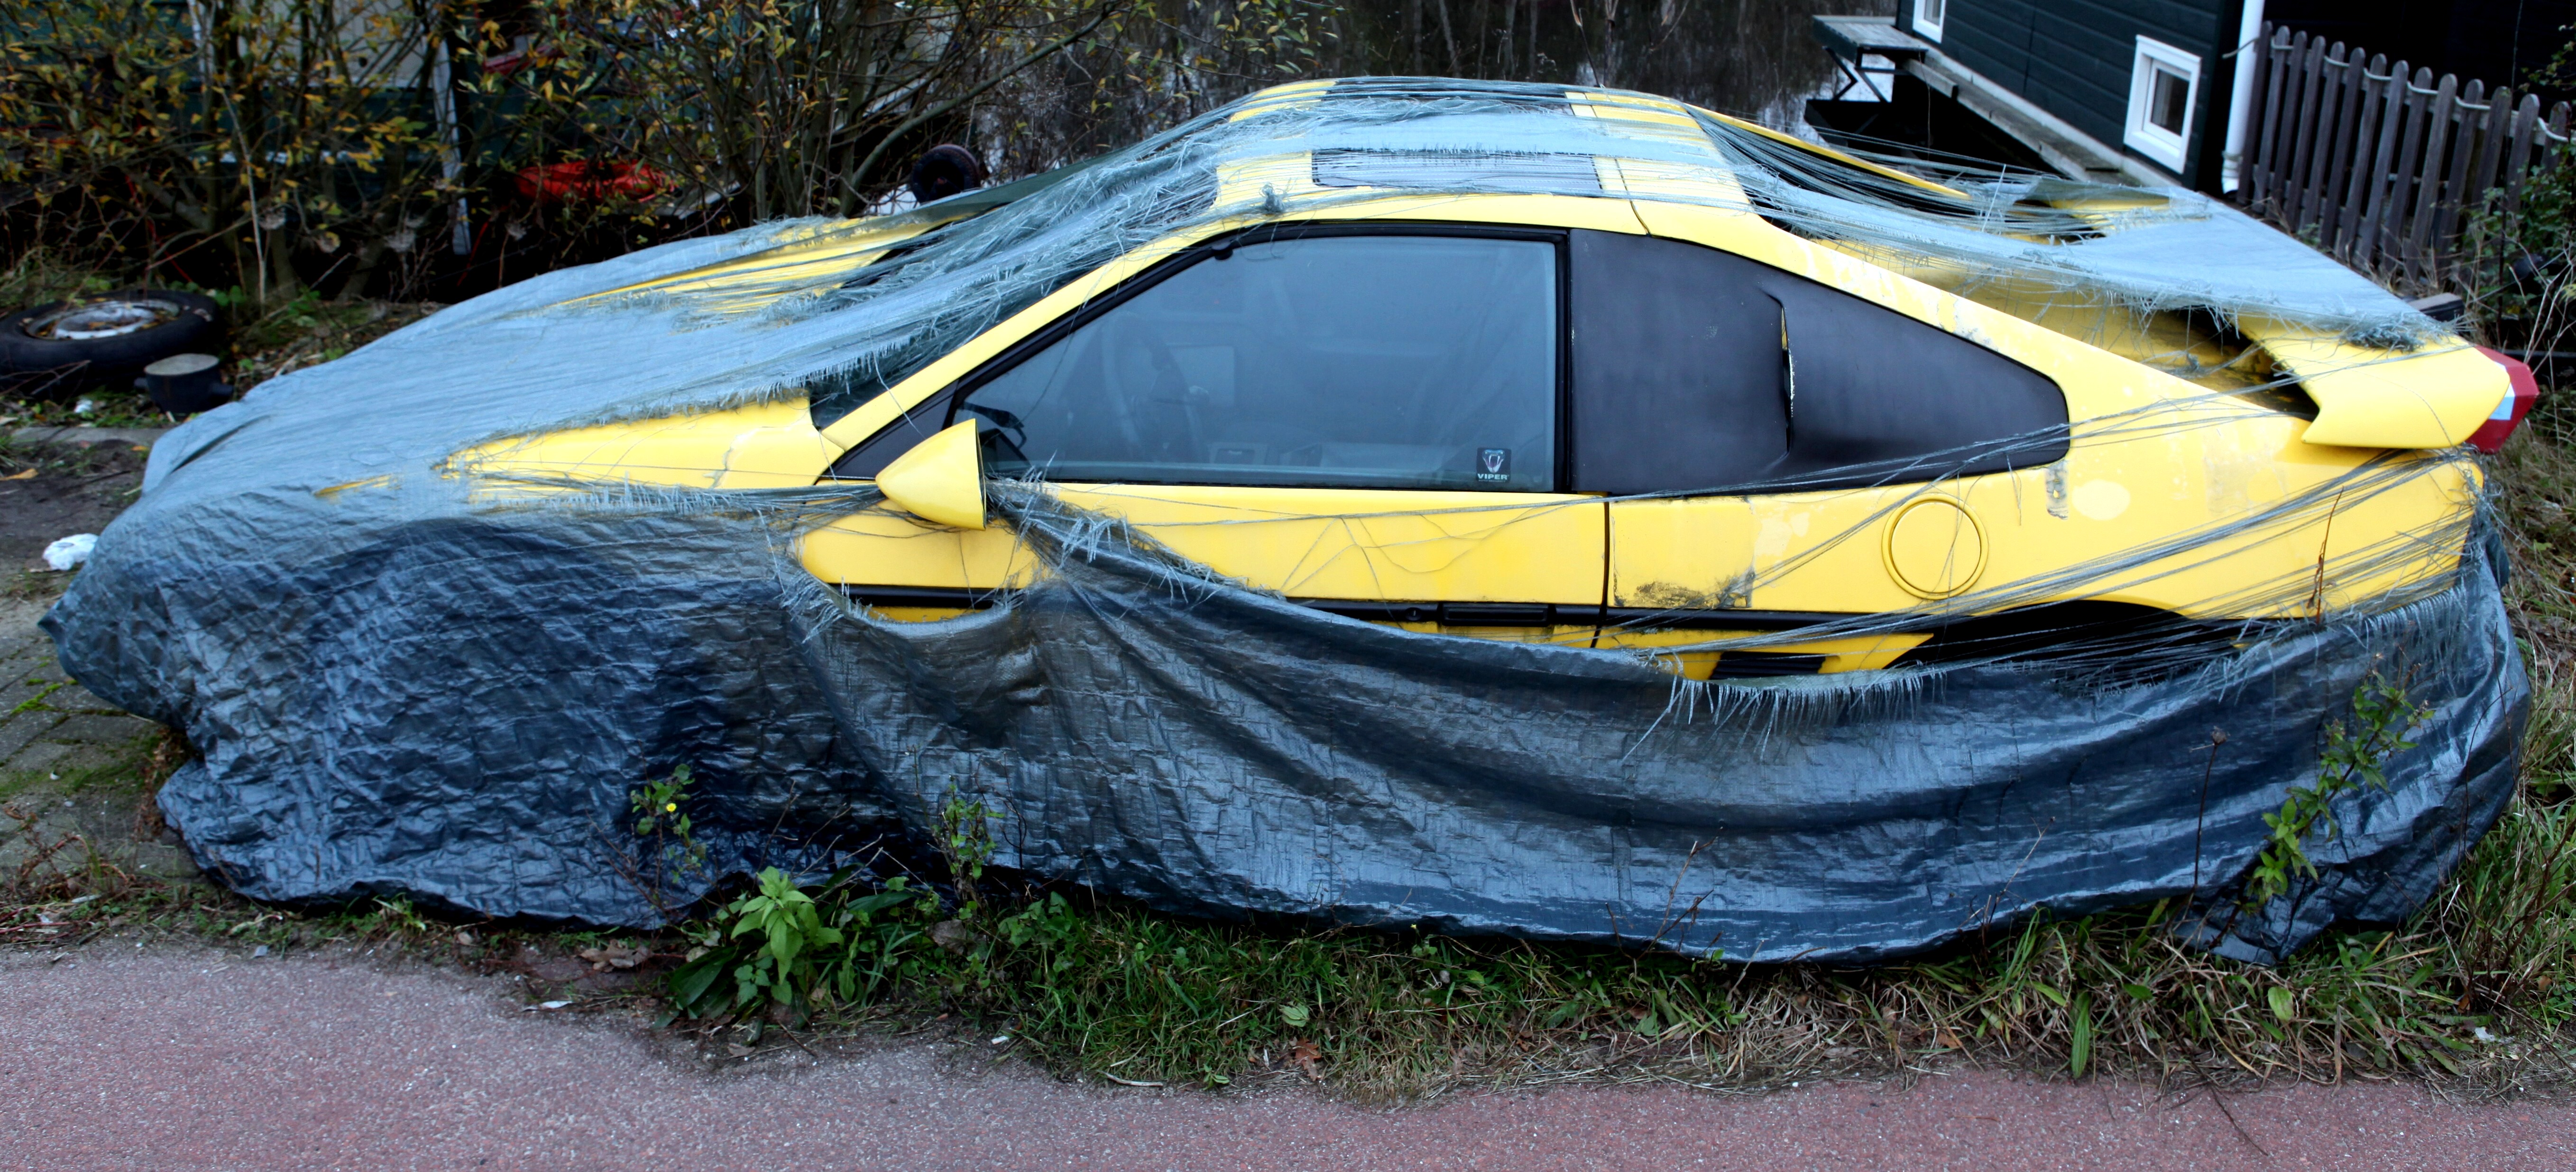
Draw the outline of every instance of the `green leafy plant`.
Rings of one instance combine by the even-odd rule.
[[[376,910],[371,915],[373,930],[394,934],[409,933],[421,934],[430,931],[430,925],[415,909],[409,898],[379,898],[374,901]]]
[[[776,1003],[807,1012],[815,1006],[861,1006],[877,996],[922,941],[940,909],[938,897],[898,875],[877,892],[859,892],[848,874],[809,894],[780,869],[766,868],[759,877],[760,890],[729,903],[699,939],[688,961],[671,973],[667,986],[677,1010],[698,1018],[751,1011]]]
[[[961,919],[973,919],[983,903],[977,886],[996,850],[991,831],[993,812],[978,799],[971,799],[952,789],[946,797],[940,811],[940,851],[950,867],[952,881],[958,889]]]
[[[755,949],[733,969],[738,1005],[756,999],[793,1003],[802,1001],[820,976],[815,957],[819,949],[844,942],[842,930],[823,923],[817,904],[784,873],[773,867],[761,872],[759,893],[736,901],[727,910],[730,939],[756,936]]]
[[[694,821],[688,810],[694,776],[689,766],[681,765],[665,778],[629,792],[633,834],[643,843],[642,857],[621,863],[627,879],[667,920],[675,916],[674,900],[684,904],[697,898],[698,892],[679,881],[704,874],[709,848],[694,836]]]
[[[651,840],[656,857],[663,865],[676,866],[683,875],[702,871],[708,848],[693,837],[693,821],[682,805],[690,798],[688,790],[695,780],[690,766],[680,765],[666,778],[630,792],[630,805],[637,816],[633,829],[637,837]]]
[[[2321,825],[2328,841],[2340,834],[2330,806],[2337,796],[2364,785],[2386,791],[2385,760],[2415,745],[2404,738],[2431,710],[2411,700],[2402,682],[2392,684],[2375,671],[2367,677],[2352,698],[2356,729],[2339,720],[2329,721],[2316,784],[2291,787],[2280,810],[2263,818],[2269,830],[2267,842],[2248,877],[2244,905],[2253,909],[2289,891],[2295,878],[2314,878],[2318,873],[2304,846],[2310,833]]]

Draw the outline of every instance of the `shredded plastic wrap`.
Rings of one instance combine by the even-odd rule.
[[[2183,898],[2194,938],[2232,956],[2273,960],[2337,920],[2396,920],[2419,906],[2510,796],[2528,695],[2491,564],[2462,516],[2316,566],[2317,580],[2465,547],[2461,570],[2323,613],[2174,641],[2172,655],[2061,647],[2043,664],[2008,650],[1940,665],[1743,682],[1679,680],[1636,652],[1417,634],[1322,613],[1228,581],[1033,483],[994,482],[995,508],[1048,572],[982,612],[934,623],[890,623],[823,586],[793,556],[800,532],[882,503],[864,483],[726,492],[477,477],[449,458],[495,438],[808,395],[826,423],[1017,309],[1136,245],[1212,219],[1287,212],[1274,188],[1229,205],[1217,176],[1293,152],[1383,155],[1423,190],[1599,192],[1594,178],[1546,160],[1610,155],[1732,175],[1747,208],[1957,289],[1996,281],[2145,314],[2180,307],[2301,324],[2386,346],[2438,336],[2406,305],[2302,247],[2194,194],[2124,192],[2123,229],[2098,234],[2035,202],[2033,176],[1942,176],[1973,199],[1930,207],[1909,189],[1704,115],[1688,126],[1569,115],[1628,99],[1534,87],[1379,81],[1339,86],[1330,102],[1255,101],[1066,172],[908,213],[930,231],[836,267],[797,263],[703,292],[664,279],[794,242],[889,233],[888,222],[776,224],[539,277],[463,305],[190,422],[154,449],[143,498],[102,535],[91,563],[48,619],[68,671],[107,700],[179,728],[198,751],[160,800],[205,867],[250,896],[298,902],[397,892],[475,913],[651,925],[743,872],[866,864],[883,835],[927,833],[953,796],[993,811],[998,864],[1204,916],[1262,912],[1660,946],[1755,960],[1885,958],[2026,914]],[[2315,778],[2324,731],[2374,672],[2432,707],[2376,787],[2335,798],[2336,833],[2309,840],[2320,873],[2252,912],[2234,895],[2289,787]],[[686,763],[705,868],[670,874],[632,834],[631,791]],[[1835,626],[1844,634],[2015,605],[2148,566],[2166,547]],[[2182,543],[2314,518],[2460,456],[2399,453]],[[2311,589],[2304,571],[2223,602],[2255,614]],[[2212,422],[2168,412],[2098,424],[2143,433]]]

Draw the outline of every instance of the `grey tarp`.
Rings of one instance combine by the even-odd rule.
[[[2235,924],[2223,952],[2269,958],[2338,918],[2393,919],[2418,906],[2509,797],[2528,694],[2489,566],[2475,557],[2451,586],[2317,623],[2265,626],[2244,649],[2144,684],[2014,663],[1740,683],[1686,684],[1625,653],[1412,634],[1326,615],[1219,582],[1025,488],[997,489],[1055,577],[971,618],[889,624],[847,608],[794,562],[798,526],[868,503],[865,490],[508,492],[447,473],[448,455],[499,436],[787,397],[817,374],[894,375],[1125,247],[1210,215],[1210,168],[1268,150],[1436,143],[1727,159],[1722,136],[1646,144],[1518,90],[1499,96],[1447,88],[1417,103],[1383,93],[1271,118],[1208,117],[929,238],[901,258],[760,304],[586,297],[825,231],[782,224],[542,276],[454,309],[192,421],[154,449],[144,497],[104,533],[93,561],[47,619],[68,671],[107,700],[177,727],[204,755],[170,780],[162,807],[207,867],[249,895],[290,901],[400,892],[469,912],[647,925],[726,878],[767,864],[816,871],[890,826],[925,832],[952,793],[995,811],[1000,863],[1205,915],[1263,910],[1562,938],[1642,940],[1757,959],[1889,956],[2040,907],[2076,912],[2200,890],[2222,908],[2290,786],[2314,781],[2322,728],[2376,669],[2436,708],[2378,790],[2340,797],[2323,879]],[[694,768],[708,869],[663,885],[631,831],[630,791],[684,763]],[[2029,242],[1949,249],[1964,272],[2004,272]],[[1843,226],[1880,241],[1899,231],[1886,206],[1859,202]],[[2308,308],[2319,325],[2358,322],[2340,291]],[[2373,329],[2414,319],[2384,296],[2365,313]],[[2131,273],[2100,288],[2152,307]],[[1929,242],[1964,232],[1956,218],[1921,225]],[[2156,225],[2193,222],[2179,192]]]
[[[718,876],[770,864],[822,868],[885,819],[927,829],[952,795],[995,811],[998,863],[1203,915],[1269,911],[1547,937],[1647,940],[1746,959],[1859,959],[1900,953],[2041,907],[2076,912],[2227,887],[2251,863],[2287,785],[2313,777],[2321,731],[2371,671],[2402,676],[2436,711],[2389,767],[2390,789],[2343,796],[2322,881],[2238,924],[2224,952],[2268,959],[2339,918],[2394,920],[2418,905],[2510,796],[2528,693],[2494,582],[2478,558],[2454,589],[2369,620],[2292,628],[2173,680],[2121,687],[2018,664],[1694,686],[1618,653],[1413,634],[1332,616],[1209,579],[1035,499],[1017,511],[1057,576],[986,612],[935,624],[890,623],[845,611],[773,550],[776,521],[717,509],[504,509],[471,519],[350,529],[344,547],[300,565],[133,582],[116,562],[81,583],[143,604],[116,626],[56,626],[72,670],[127,708],[180,725],[209,755],[172,779],[162,802],[206,864],[250,895],[297,901],[399,891],[469,911],[646,925],[660,916],[624,815],[639,780],[687,762],[705,779],[699,819]]]

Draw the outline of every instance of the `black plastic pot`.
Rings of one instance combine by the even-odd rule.
[[[127,383],[154,361],[184,353],[220,351],[223,333],[215,303],[200,294],[166,290],[127,289],[33,308],[0,318],[0,374],[11,394],[62,401],[92,387]]]
[[[231,400],[233,389],[219,381],[219,361],[214,355],[190,353],[164,358],[146,367],[141,381],[153,402],[164,410],[177,415],[187,415],[209,410]]]

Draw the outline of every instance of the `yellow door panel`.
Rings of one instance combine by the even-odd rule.
[[[1247,584],[1301,598],[1346,602],[1555,604],[1587,612],[1602,599],[1604,507],[1597,498],[1510,494],[1211,487],[1061,486],[1067,502],[1123,516],[1174,551]],[[846,517],[804,536],[800,552],[803,565],[823,581],[864,594],[868,587],[977,593],[1027,584],[1044,572],[1041,563],[1004,524],[973,532],[935,526],[898,515],[865,514]],[[1590,643],[1599,626],[1444,624],[1436,610],[1415,621],[1389,622],[1410,631],[1511,641]],[[893,621],[932,621],[957,616],[964,606],[896,604],[874,608]]]
[[[1253,586],[1297,597],[1377,601],[1513,602],[1598,605],[1601,598],[1605,515],[1599,498],[1548,494],[1247,487],[1067,486],[1060,491],[1068,502],[1126,517],[1176,552]]]
[[[1174,551],[1248,585],[1300,598],[1382,602],[1506,602],[1593,606],[1601,602],[1605,513],[1598,498],[1541,494],[1276,488],[1071,485],[1057,489],[1068,503],[1123,517]],[[801,557],[811,573],[833,585],[982,590],[1027,582],[1037,562],[1002,525],[978,533],[935,528],[897,516],[865,514],[844,518],[805,537]]]

